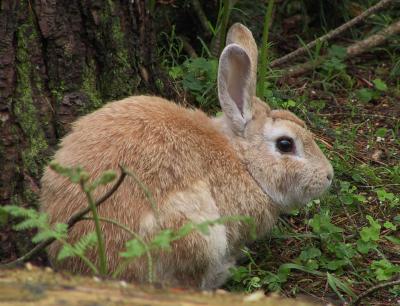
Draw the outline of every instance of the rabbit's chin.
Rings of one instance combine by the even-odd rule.
[[[330,184],[326,184],[326,186],[322,186],[317,190],[305,190],[299,187],[293,189],[286,192],[282,192],[278,190],[273,190],[273,188],[269,188],[266,186],[262,186],[264,191],[272,200],[279,208],[283,212],[289,212],[294,209],[301,208],[311,201],[311,200],[315,199],[319,197],[329,188]]]

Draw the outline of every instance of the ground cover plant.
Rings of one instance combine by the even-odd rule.
[[[281,218],[280,222],[271,235],[246,249],[247,260],[232,270],[232,278],[226,288],[230,290],[251,292],[255,290],[278,291],[288,295],[304,294],[313,296],[318,300],[346,303],[369,288],[391,280],[398,280],[400,272],[400,247],[399,243],[400,209],[400,141],[399,137],[400,117],[400,73],[399,69],[400,51],[396,44],[399,40],[399,35],[392,37],[386,45],[370,49],[366,53],[347,61],[346,47],[349,43],[378,31],[399,18],[399,13],[386,11],[368,18],[361,27],[351,29],[350,33],[340,34],[336,40],[327,42],[317,42],[313,48],[305,48],[305,60],[314,63],[307,73],[301,72],[300,76],[286,77],[288,68],[271,68],[259,82],[263,82],[260,95],[274,107],[284,107],[294,112],[307,122],[320,141],[320,145],[329,157],[335,170],[335,179],[331,190],[322,198],[309,203],[305,210],[299,210]],[[207,73],[212,73],[205,64],[199,69],[184,62],[184,67],[191,73],[197,74],[188,88],[184,76],[173,75],[195,98],[208,111],[214,111],[193,88],[214,79],[206,77]],[[361,302],[373,305],[394,305],[400,296],[400,285],[396,282]],[[289,42],[264,41],[262,46],[267,46],[269,63],[279,56],[286,45],[300,41],[300,46],[305,45],[301,37],[293,37]],[[247,3],[239,1],[233,13],[239,21],[253,14],[255,9]],[[337,13],[350,7],[361,11],[376,3],[372,1],[347,2],[338,6]],[[289,1],[275,10],[275,19],[284,10],[296,10],[295,5]],[[276,37],[285,30],[272,26],[270,36]],[[212,64],[213,58],[202,56],[194,61]],[[298,4],[297,10],[310,9],[306,2]],[[297,26],[309,27],[310,23],[297,21]],[[180,69],[173,65],[171,69],[172,73]],[[320,18],[330,17],[322,14],[327,11],[322,10]],[[261,4],[264,12],[269,9]],[[290,67],[296,66],[291,62]]]
[[[306,207],[284,215],[272,233],[245,249],[245,258],[232,271],[232,277],[225,289],[233,291],[278,291],[285,295],[309,295],[320,301],[331,301],[337,305],[356,301],[358,295],[369,292],[361,301],[362,305],[395,305],[400,298],[400,230],[400,65],[399,34],[394,34],[382,44],[367,47],[355,55],[348,50],[350,46],[399,22],[399,7],[380,11],[332,39],[325,41],[317,41],[314,46],[305,48],[304,54],[285,62],[286,66],[274,65],[274,60],[322,35],[330,29],[347,21],[371,7],[379,1],[322,1],[316,6],[310,1],[268,1],[234,1],[221,1],[217,17],[202,11],[205,16],[204,26],[211,35],[197,38],[197,44],[191,47],[196,54],[190,54],[187,44],[175,27],[159,33],[160,44],[157,51],[165,69],[174,81],[176,91],[183,101],[200,107],[211,114],[218,114],[216,87],[217,57],[226,29],[226,23],[243,22],[257,33],[265,64],[259,78],[258,94],[273,107],[287,108],[307,122],[334,167],[335,179],[330,191],[323,198],[310,202]],[[83,251],[99,242],[99,235],[85,236],[78,246],[67,246],[61,256],[85,256]],[[128,259],[146,254],[149,247],[136,238],[125,254]],[[53,231],[35,237],[35,243],[48,238],[63,239],[67,226],[60,225]],[[181,234],[169,232],[161,234],[154,247],[165,247]],[[39,215],[32,215],[39,224],[21,224],[19,229],[45,224]],[[188,5],[195,11],[194,1],[178,1],[175,5]],[[7,214],[22,215],[27,213],[9,207]],[[369,293],[370,287],[378,290]],[[105,267],[93,267],[104,271]]]

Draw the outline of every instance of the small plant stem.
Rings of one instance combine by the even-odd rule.
[[[88,202],[93,216],[93,220],[95,224],[95,228],[98,244],[98,248],[100,263],[99,269],[102,276],[105,276],[107,273],[107,260],[105,248],[104,240],[101,229],[99,217],[97,211],[97,207],[90,190],[84,186],[83,182],[81,185],[87,197]]]
[[[267,59],[268,45],[269,31],[271,22],[274,3],[274,0],[269,0],[267,10],[265,15],[263,33],[262,44],[260,58],[260,65],[258,82],[257,95],[260,97],[262,97],[264,93],[265,80],[267,69]]]
[[[224,5],[220,6],[220,10],[218,16],[217,24],[215,28],[216,32],[211,44],[211,54],[217,57],[222,51],[225,45],[227,31],[231,10],[236,2],[235,0],[219,0]],[[221,11],[222,8],[222,13]]]
[[[151,15],[153,15],[155,10],[156,2],[156,0],[150,0],[149,3],[149,10]]]
[[[37,245],[27,253],[15,260],[11,262],[5,264],[1,264],[0,268],[12,268],[22,264],[28,261],[38,254],[56,240],[55,238],[50,238],[42,242]],[[103,203],[117,190],[125,179],[126,175],[122,166],[120,166],[121,171],[122,171],[116,183],[112,186],[110,190],[106,192],[103,196],[96,201],[96,207],[100,206]],[[72,228],[75,224],[81,220],[83,216],[90,212],[90,208],[86,207],[72,216],[67,222],[68,230]]]
[[[85,255],[81,254],[76,254],[92,271],[94,274],[99,275],[99,270],[97,268]],[[58,241],[63,245],[71,246],[70,245],[67,241],[66,241],[63,239],[59,239]]]
[[[142,238],[141,236],[136,233],[126,226],[118,222],[118,221],[107,218],[101,217],[97,217],[100,221],[112,224],[122,229],[127,232],[133,237],[139,241],[147,249],[146,254],[148,261],[149,279],[148,277],[149,283],[153,283],[153,262],[150,250],[149,250],[148,246]],[[124,264],[121,264],[120,268],[119,268],[114,272],[112,276],[115,277],[119,274],[124,267],[129,263],[129,261]],[[82,220],[94,220],[94,218],[90,217],[83,217]]]
[[[124,173],[132,178],[139,186],[145,194],[145,195],[149,201],[152,208],[155,214],[157,220],[158,218],[158,208],[155,200],[151,192],[150,191],[142,181],[132,172],[124,168],[122,168]]]
[[[219,38],[220,36],[219,42],[220,40],[219,51],[219,55],[221,52],[225,45],[226,35],[228,25],[231,9],[231,1],[229,0],[224,0],[223,12],[221,26],[219,33]]]

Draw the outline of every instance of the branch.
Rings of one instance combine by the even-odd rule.
[[[305,46],[298,49],[282,57],[271,62],[270,66],[271,68],[279,66],[301,55],[306,54],[308,50],[314,47],[318,44],[332,39],[336,37],[356,24],[364,20],[369,16],[378,11],[382,9],[393,2],[393,0],[381,0],[375,5],[371,7],[362,13],[344,24],[322,36],[309,43]]]
[[[48,246],[55,241],[55,238],[50,238],[42,242],[37,245],[27,253],[12,262],[0,265],[0,268],[12,268],[24,263],[32,258]],[[127,174],[121,165],[120,167],[121,173],[116,183],[112,186],[110,190],[105,193],[102,197],[95,202],[96,209],[98,207],[108,199],[120,186],[124,180]],[[67,223],[68,227],[68,230],[72,228],[77,222],[81,221],[86,214],[90,211],[90,207],[87,207],[71,216]]]
[[[351,305],[358,306],[361,301],[364,298],[376,291],[380,289],[393,286],[398,285],[400,284],[400,278],[397,279],[392,281],[391,281],[379,284],[370,288],[362,293],[353,301]]]
[[[110,197],[120,186],[124,180],[127,174],[123,167],[119,166],[121,170],[121,174],[116,182],[109,191],[108,191],[99,199],[95,202],[96,207],[98,207]],[[72,228],[77,222],[81,220],[83,216],[90,212],[90,207],[85,207],[87,208],[83,209],[72,216],[71,217],[67,223],[68,225],[68,229]]]
[[[361,41],[359,41],[351,45],[346,48],[346,54],[345,59],[349,59],[361,54],[372,48],[382,44],[392,35],[400,33],[400,20],[373,35]],[[291,68],[283,75],[281,79],[284,79],[298,76],[306,73],[314,69],[323,63],[328,57],[324,56],[320,56],[317,60],[308,62],[295,66]]]
[[[201,25],[206,34],[206,36],[211,36],[212,34],[212,33],[209,27],[209,22],[207,17],[204,12],[200,3],[199,0],[193,0],[191,1],[192,3],[193,9],[197,15],[199,19]]]
[[[188,55],[192,58],[198,58],[196,51],[189,42],[187,38],[183,36],[179,35],[181,36],[176,37],[181,40],[183,49],[185,50]]]

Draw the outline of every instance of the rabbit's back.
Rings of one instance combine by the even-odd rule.
[[[217,129],[212,122],[203,112],[184,108],[161,98],[146,96],[138,96],[111,103],[93,113],[83,117],[76,121],[70,134],[63,139],[59,149],[55,155],[54,160],[64,166],[82,166],[90,175],[93,180],[106,170],[112,169],[118,171],[118,164],[122,165],[133,172],[152,193],[156,201],[162,203],[164,198],[170,193],[181,190],[195,182],[222,168],[227,164],[231,168],[236,157],[227,140]],[[72,197],[83,198],[78,186],[70,183],[64,178],[47,168],[42,180],[43,188],[43,210],[58,209],[76,205]],[[113,197],[133,197],[139,200],[147,200],[145,194],[141,192],[140,187],[128,178],[129,184],[125,183],[119,189],[126,189],[127,194],[119,191]],[[107,188],[98,188],[96,194],[101,195]],[[62,219],[67,220],[70,209]],[[64,203],[66,199],[71,200],[68,206]],[[126,198],[121,201],[120,205],[126,202]],[[81,207],[87,203],[80,203]],[[65,192],[65,196],[60,195]]]
[[[55,161],[64,166],[81,166],[88,171],[93,180],[107,169],[118,170],[119,163],[133,172],[152,194],[159,210],[163,213],[163,205],[167,206],[165,228],[179,226],[188,221],[186,216],[182,219],[167,216],[171,213],[170,200],[184,190],[193,190],[194,203],[197,197],[208,197],[213,200],[207,189],[210,175],[223,177],[227,164],[233,173],[236,157],[227,140],[217,129],[212,121],[201,111],[187,109],[157,97],[139,96],[110,103],[101,109],[78,120],[74,125],[71,133],[62,140],[60,148],[54,157]],[[141,225],[152,226],[153,219],[146,220],[147,216],[152,216],[152,206],[142,189],[131,177],[127,177],[118,190],[99,209],[99,215],[118,221],[135,231],[141,232]],[[42,180],[42,210],[48,213],[52,222],[66,221],[75,212],[88,205],[80,186],[71,184],[68,180],[47,168]],[[109,224],[102,224],[107,247],[112,261],[118,259],[118,253],[124,248],[124,242],[128,239],[122,231]],[[94,230],[93,222],[85,221],[77,224],[70,233],[71,240],[76,241],[80,236]],[[81,262],[72,260],[61,265],[74,271],[86,271]],[[208,207],[194,208],[204,212],[209,209],[210,214],[204,218],[216,219],[218,215],[216,206]],[[97,188],[94,194],[97,198],[106,192],[111,186]],[[60,247],[56,244],[49,248],[50,258],[54,258]],[[117,264],[110,262],[111,268]]]

